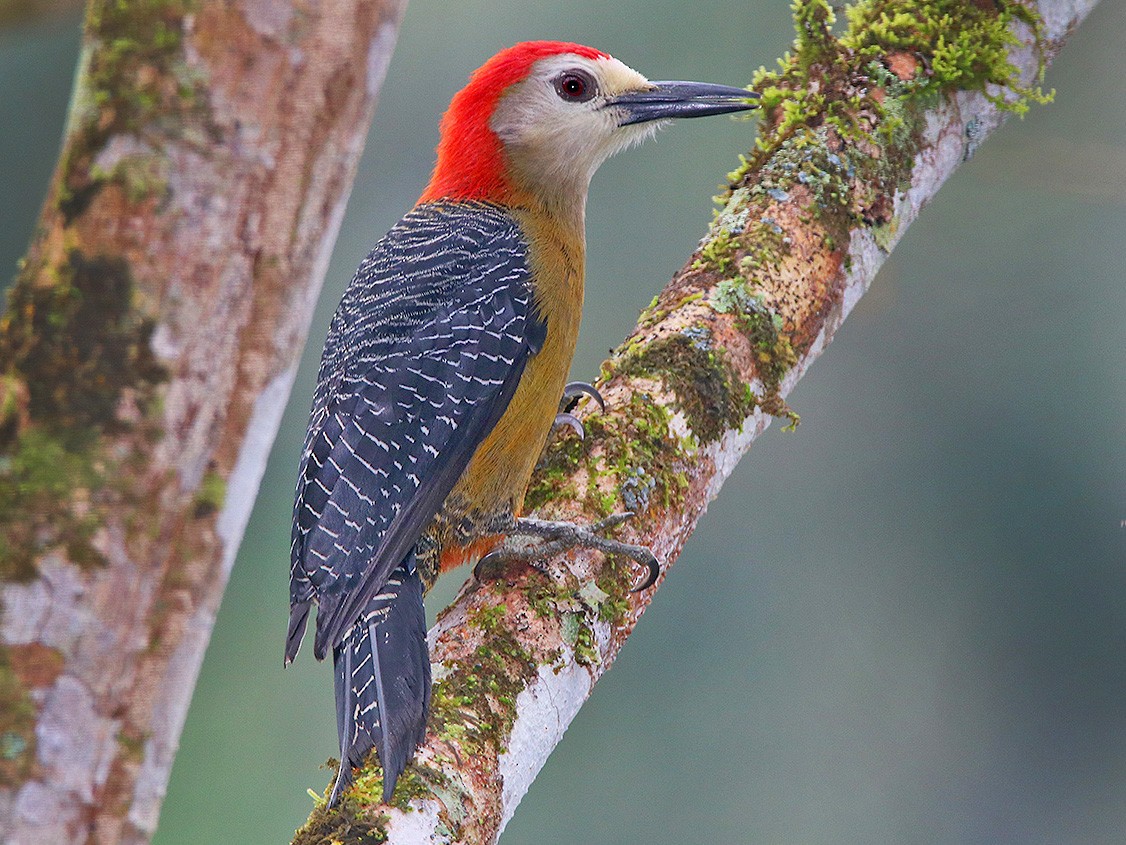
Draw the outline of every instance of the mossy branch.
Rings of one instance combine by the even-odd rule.
[[[753,81],[764,103],[758,142],[730,177],[723,204],[700,248],[643,313],[637,327],[602,367],[600,385],[608,411],[584,405],[585,441],[566,433],[548,448],[529,491],[528,504],[545,517],[589,522],[625,508],[639,515],[620,529],[621,538],[648,544],[668,568],[739,458],[775,416],[795,427],[799,417],[784,399],[849,313],[898,239],[945,180],[1005,118],[1049,97],[1039,87],[1045,66],[1097,0],[863,0],[849,9],[847,29],[835,36],[833,11],[824,0],[799,0],[793,4],[797,41],[775,71],[760,70]],[[626,562],[578,552],[551,561],[548,575],[518,567],[466,585],[431,633],[435,705],[428,737],[390,807],[379,805],[380,773],[374,757],[342,804],[330,812],[320,801],[294,843],[493,843],[596,680],[612,662],[653,595],[628,592],[637,572]]]

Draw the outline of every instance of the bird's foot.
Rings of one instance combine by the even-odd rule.
[[[540,560],[576,547],[591,548],[610,554],[619,554],[630,558],[645,567],[647,571],[645,581],[631,592],[639,592],[647,589],[655,583],[660,574],[660,563],[647,546],[630,544],[604,537],[602,533],[626,521],[635,515],[631,511],[612,515],[590,526],[584,526],[562,521],[553,521],[530,518],[517,518],[499,530],[508,537],[528,537],[538,539],[539,543],[523,548],[501,547],[482,557],[473,571],[478,579],[484,570],[496,563],[510,561],[519,561],[534,566]]]
[[[581,421],[571,413],[582,395],[590,396],[598,405],[601,411],[605,412],[605,403],[599,391],[590,384],[582,382],[571,382],[565,385],[560,404],[560,411],[556,416],[552,428],[570,427],[582,441],[585,436],[585,430]]]

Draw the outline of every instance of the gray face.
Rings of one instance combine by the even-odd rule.
[[[612,57],[594,60],[571,54],[563,54],[539,60],[525,79],[511,87],[499,101],[490,125],[504,144],[511,168],[526,183],[554,186],[554,190],[584,192],[593,173],[611,155],[651,135],[657,126],[622,126],[624,114],[613,103],[618,96],[649,91],[654,86],[643,76]]]
[[[592,175],[608,157],[653,135],[668,119],[726,113],[755,107],[747,100],[755,95],[737,88],[685,82],[654,83],[614,58],[591,59],[572,54],[562,54],[539,60],[525,79],[511,87],[499,102],[490,124],[505,146],[512,172],[527,188],[546,189],[560,196],[584,197]]]

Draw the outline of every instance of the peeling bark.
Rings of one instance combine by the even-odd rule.
[[[405,0],[361,0],[320,4],[174,1],[131,4],[90,0],[82,56],[59,168],[0,326],[0,825],[9,843],[145,842],[151,837],[206,644],[284,407],[396,36]]]
[[[624,508],[639,514],[619,531],[622,539],[649,544],[668,569],[724,480],[774,415],[797,423],[784,398],[834,335],[898,240],[947,178],[1024,98],[1038,99],[1037,75],[1098,0],[1042,0],[1024,7],[1011,0],[988,4],[934,0],[930,24],[956,9],[943,42],[962,54],[937,56],[923,26],[915,33],[924,44],[908,49],[882,31],[878,13],[887,0],[868,0],[840,38],[829,33],[830,7],[822,0],[800,0],[794,8],[799,37],[788,69],[756,79],[765,105],[760,146],[733,175],[729,199],[697,252],[657,298],[602,370],[600,386],[608,411],[582,406],[586,441],[567,433],[550,446],[529,489],[528,504],[544,517],[588,522]],[[426,742],[401,780],[391,807],[381,805],[379,765],[373,756],[337,809],[316,808],[294,843],[388,841],[398,843],[495,843],[526,790],[602,673],[609,667],[654,594],[627,592],[636,574],[628,563],[578,551],[550,560],[546,574],[516,566],[466,585],[429,634],[435,679],[433,711]]]

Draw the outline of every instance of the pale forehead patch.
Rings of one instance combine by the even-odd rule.
[[[651,83],[646,77],[615,58],[609,57],[592,62],[601,68],[601,78],[605,91],[611,95],[627,91],[650,87]]]

